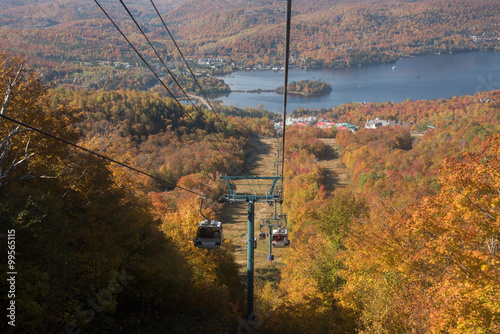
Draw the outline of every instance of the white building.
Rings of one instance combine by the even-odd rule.
[[[386,126],[403,125],[399,122],[397,121],[391,121],[381,120],[377,118],[373,119],[375,120],[367,120],[365,124],[365,128],[371,129],[375,129],[381,127]]]
[[[302,123],[309,124],[311,125],[316,123],[317,121],[317,117],[315,116],[311,116],[307,117],[299,118],[287,117],[286,121],[286,125],[294,125],[298,123]]]

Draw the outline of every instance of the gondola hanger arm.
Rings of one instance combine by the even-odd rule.
[[[202,209],[203,201],[207,198],[205,197],[199,197],[201,200],[200,207],[199,211],[203,218],[204,216],[205,220],[210,221],[210,219],[203,214]]]

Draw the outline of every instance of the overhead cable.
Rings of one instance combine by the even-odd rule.
[[[119,0],[122,5],[141,33],[157,57],[175,82],[182,92],[187,98],[205,123],[208,127],[208,123],[199,108],[195,105],[176,78],[165,63],[163,59],[159,54],[141,27],[128,8],[123,1],[124,0]],[[216,138],[223,147],[224,145],[219,138],[215,135]]]
[[[283,141],[282,164],[282,174],[281,172],[282,180],[282,193],[284,190],[284,176],[285,156],[286,120],[287,97],[288,75],[289,64],[290,50],[290,36],[291,16],[292,0],[287,0],[287,9],[286,28],[285,51],[284,87],[283,110],[283,126],[282,131]]]
[[[185,109],[183,105],[174,95],[154,70],[149,63],[148,63],[137,49],[130,41],[114,21],[108,14],[104,8],[100,4],[97,0],[93,0],[99,7],[110,21],[136,53],[162,85],[172,97],[180,107],[183,111],[186,116],[195,124],[196,124],[195,120],[192,117]],[[207,136],[207,138],[214,148],[225,158],[227,158],[222,151],[214,144],[212,140]],[[216,138],[220,141],[216,135]],[[224,147],[222,143],[220,144]]]
[[[202,94],[204,99],[208,105],[213,114],[220,125],[222,130],[235,149],[238,150],[238,145],[236,145],[234,141],[225,128],[222,122],[204,91],[202,87],[188,63],[175,39],[168,28],[164,20],[156,6],[153,0],[150,1],[156,13],[160,19],[165,29],[170,37],[182,59],[189,71],[196,84],[199,88]],[[163,62],[157,53],[158,59],[159,57],[163,64],[167,69],[167,70],[177,84],[182,88],[166,65]],[[243,163],[248,167],[239,170],[245,175],[245,169],[249,174],[250,168],[246,162]],[[153,46],[149,43],[155,52],[156,54],[156,51]],[[131,14],[129,11],[129,15],[133,18]],[[183,89],[183,93],[188,96],[184,91]],[[142,33],[142,29],[138,26],[141,31]],[[119,1],[123,4],[121,0]]]
[[[184,56],[182,52],[175,39],[168,28],[163,18],[159,12],[153,0],[150,1],[154,8],[157,14],[166,30],[174,44],[190,73],[200,90],[205,100],[210,107],[211,111],[213,112],[219,123],[222,125],[222,122],[215,111],[215,110],[196,77]],[[230,138],[229,134],[228,134],[226,129],[223,128],[224,133]],[[235,143],[230,139],[234,147],[236,147]]]
[[[5,115],[0,114],[0,118],[1,117],[13,123],[17,124],[34,131],[42,134],[46,136],[62,142],[66,144],[79,149],[93,155],[114,163],[120,166],[131,170],[171,186],[188,192],[198,196],[204,196],[201,194],[193,191],[153,175],[136,168],[113,159],[104,155],[91,150],[76,144],[40,129],[37,128],[25,123],[9,117]]]

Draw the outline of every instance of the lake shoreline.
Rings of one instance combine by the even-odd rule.
[[[352,102],[401,102],[407,100],[431,100],[456,96],[471,95],[479,91],[500,89],[500,52],[496,51],[472,52],[411,57],[399,59],[396,63],[381,65],[365,66],[337,69],[306,70],[294,68],[289,71],[289,81],[310,80],[321,80],[330,84],[333,89],[329,95],[317,96],[289,95],[287,106],[292,110],[302,108],[316,109],[329,108]],[[283,85],[283,72],[251,70],[237,72],[221,77],[230,87],[232,92],[228,96],[217,98],[225,105],[232,105],[240,108],[255,107],[262,103],[266,110],[277,112],[282,110],[283,96],[274,92],[275,88]]]
[[[265,90],[261,89],[255,89],[253,90],[231,90],[230,93],[247,93],[251,94],[270,93],[275,93],[278,95],[283,95],[283,92],[279,92],[278,89],[269,89]],[[330,94],[330,92],[321,94],[307,94],[303,92],[295,91],[288,91],[286,95],[293,96],[313,97],[317,97],[324,96]]]

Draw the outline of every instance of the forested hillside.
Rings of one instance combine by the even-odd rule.
[[[290,215],[293,245],[287,254],[280,282],[276,287],[263,281],[259,289],[259,313],[264,319],[259,330],[263,333],[303,333],[310,332],[333,333],[428,333],[433,332],[468,333],[490,333],[500,330],[499,287],[499,252],[500,212],[499,91],[438,101],[421,101],[390,104],[347,105],[334,109],[333,115],[341,122],[377,117],[386,118],[413,119],[414,125],[410,127],[395,126],[376,129],[363,129],[354,133],[342,130],[337,132],[336,141],[343,148],[341,158],[352,175],[352,186],[336,189],[329,197],[325,191],[325,174],[318,160],[325,152],[325,146],[316,138],[322,134],[317,128],[299,126],[289,129],[290,139],[284,156],[289,157],[285,174],[284,206]],[[416,134],[415,129],[423,126],[432,121],[435,127]]]
[[[292,23],[292,64],[307,67],[342,67],[394,62],[401,57],[438,53],[473,51],[498,50],[500,43],[500,3],[494,0],[466,1],[445,0],[395,1],[326,1],[298,1],[293,4]],[[65,1],[55,2],[40,1],[11,4],[4,4],[0,12],[0,48],[25,55],[42,71],[46,81],[90,89],[112,89],[116,87],[147,90],[157,83],[124,40],[94,2],[78,1]],[[228,64],[240,64],[235,67],[228,66],[227,71],[258,64],[283,65],[285,3],[280,1],[195,1],[158,1],[157,7],[186,56],[193,59],[192,66],[196,66],[196,60],[205,57],[223,57]],[[180,74],[185,71],[174,46],[150,2],[143,0],[127,2],[131,11],[165,60]],[[153,65],[160,64],[133,22],[118,2],[105,2],[103,6],[120,28]],[[200,70],[205,76],[215,74],[212,68]]]
[[[236,326],[242,306],[242,287],[229,240],[220,251],[212,252],[195,248],[192,243],[199,220],[199,199],[194,195],[171,187],[176,184],[193,191],[207,194],[208,212],[215,219],[221,206],[216,201],[224,191],[223,185],[217,178],[218,173],[235,171],[242,167],[244,149],[250,134],[270,135],[272,129],[269,120],[220,115],[217,122],[205,109],[200,116],[193,107],[180,108],[173,100],[155,95],[130,91],[97,92],[46,89],[40,82],[35,72],[28,70],[21,60],[4,55],[0,57],[0,88],[3,98],[2,114],[147,172],[170,183],[161,182],[128,170],[2,118],[0,122],[0,224],[2,232],[15,231],[15,267],[17,271],[14,296],[2,294],[2,306],[15,299],[15,328],[2,321],[2,332],[42,333],[73,331],[99,333],[111,330],[127,333],[191,332],[196,333],[231,332]],[[9,291],[7,270],[1,273],[3,291]],[[2,237],[0,244],[6,249],[8,240]],[[222,140],[215,145],[215,134]],[[225,147],[224,155],[217,151]],[[5,255],[1,262],[7,264]]]
[[[404,2],[394,1],[358,1],[354,2],[340,1],[301,1],[293,4],[292,43],[292,56],[298,59],[297,64],[311,66],[345,67],[355,65],[393,62],[400,57],[442,52],[456,52],[472,50],[492,50],[499,47],[500,28],[498,16],[500,5],[497,1],[433,1]],[[250,4],[244,8],[235,8],[219,1],[192,1],[168,14],[169,19],[179,25],[178,32],[183,39],[192,43],[198,52],[242,59],[249,63],[281,61],[284,50],[284,5],[278,1]],[[481,37],[478,41],[473,36]]]
[[[229,204],[219,201],[228,188],[219,175],[255,175],[261,161],[257,151],[272,157],[275,144],[253,149],[257,137],[273,142],[280,116],[262,109],[215,106],[215,110],[169,98],[94,2],[82,1],[21,0],[0,5],[0,52],[0,246],[3,250],[1,278],[2,333],[327,333],[500,333],[500,90],[431,101],[407,101],[400,103],[351,103],[321,110],[296,109],[291,115],[315,115],[332,123],[351,123],[361,129],[356,131],[308,126],[287,126],[283,156],[282,204],[271,203],[287,215],[290,246],[283,249],[279,269],[269,266],[273,280],[255,280],[255,323],[243,321],[246,310],[244,279],[234,251],[246,246],[227,236],[219,249],[199,249],[193,243],[201,219],[200,196],[204,196],[203,211],[210,219],[220,219]],[[500,43],[500,0],[335,1],[331,0],[306,0],[295,3],[292,14],[292,65],[339,67],[391,62],[401,57],[443,52],[498,50]],[[157,4],[208,94],[226,92],[228,88],[215,74],[258,63],[272,65],[283,63],[285,2],[272,0],[158,0]],[[188,92],[199,94],[155,13],[146,0],[126,1],[130,8]],[[169,74],[160,64],[118,2],[101,1],[162,78]],[[290,84],[291,91],[314,93],[330,91],[324,82],[298,81]],[[342,165],[351,182],[341,182],[325,166],[327,157]],[[203,57],[224,57],[224,67],[204,67],[195,61]],[[365,121],[377,118],[399,123],[367,130]],[[251,179],[247,187],[263,188]],[[321,138],[329,138],[333,146],[326,146]]]
[[[216,175],[244,168],[245,148],[251,135],[274,136],[274,129],[263,111],[222,109],[217,117],[206,109],[182,108],[172,100],[156,94],[121,90],[96,92],[43,87],[34,71],[26,69],[20,60],[2,54],[1,79],[5,98],[2,113],[167,180],[167,184],[129,171],[4,119],[0,121],[1,138],[0,223],[3,231],[16,231],[16,328],[26,333],[58,332],[70,329],[95,333],[116,330],[126,333],[232,333],[244,312],[244,295],[230,239],[218,252],[196,249],[192,242],[200,219],[198,198],[193,194],[173,188],[173,184],[208,195],[206,213],[216,218],[222,205],[216,201],[226,190]],[[343,149],[341,158],[351,174],[352,186],[325,192],[325,173],[318,161],[327,151],[318,137],[333,133],[310,127],[288,128],[283,211],[288,214],[292,245],[285,253],[279,283],[257,282],[256,299],[259,333],[285,332],[366,333],[432,332],[485,333],[499,330],[500,314],[498,302],[499,168],[499,90],[445,100],[392,103],[350,104],[333,108],[321,116],[361,125],[366,119],[376,117],[414,122],[407,128],[401,126],[336,133],[337,142]],[[2,286],[8,291],[7,272],[2,272]],[[12,328],[3,321],[1,330],[8,331]],[[222,143],[213,145],[217,134]],[[11,299],[4,294],[2,304]]]

